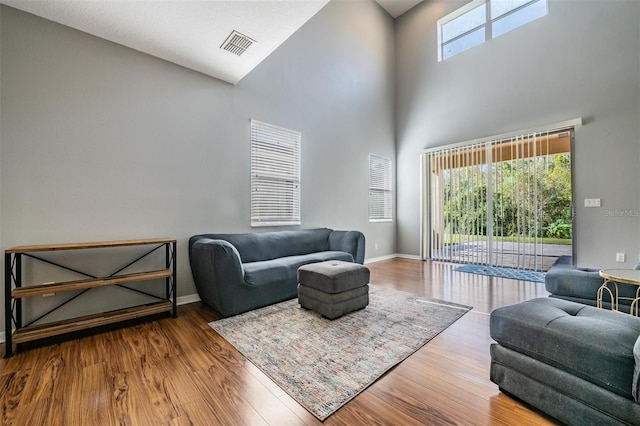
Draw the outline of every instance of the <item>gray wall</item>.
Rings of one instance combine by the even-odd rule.
[[[368,223],[368,153],[373,152],[395,158],[394,131],[394,45],[393,20],[373,1],[331,2],[236,86],[234,86],[147,55],[7,7],[1,6],[1,89],[1,232],[3,249],[18,245],[168,236],[178,239],[178,296],[195,294],[188,261],[187,237],[204,232],[250,232],[249,189],[249,119],[253,118],[302,132],[302,228],[325,227],[362,230],[367,238],[367,258],[395,253],[395,223]]]
[[[436,21],[467,1],[431,1],[422,3],[396,21],[397,99],[397,160],[398,252],[419,254],[419,170],[418,153],[424,149],[582,117],[586,124],[576,130],[575,157],[576,249],[578,265],[601,267],[631,267],[637,262],[640,248],[640,167],[640,73],[638,44],[640,39],[640,5],[639,1],[581,1],[549,0],[549,15],[442,62],[437,62]],[[584,198],[602,198],[602,208],[584,208]],[[627,263],[615,263],[615,252],[626,252]]]
[[[0,249],[5,247],[2,242],[2,196],[2,187],[1,185],[2,179],[1,169],[2,161],[2,101],[1,103],[2,95],[2,51],[1,47],[2,43],[2,17],[4,8],[0,6]],[[3,278],[4,276],[4,256],[2,256],[0,260],[0,268],[3,272]],[[2,302],[0,308],[0,312],[4,312],[3,305],[4,307],[4,302]],[[0,320],[0,324],[2,324],[4,320],[4,314]],[[0,294],[0,301],[3,301],[3,300],[4,296]],[[2,281],[4,284],[4,277]],[[0,329],[0,333],[2,332]]]

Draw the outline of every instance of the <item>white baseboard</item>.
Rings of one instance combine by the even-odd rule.
[[[404,254],[394,253],[396,254],[392,254],[373,258],[366,259],[364,263],[366,264],[373,263],[381,261],[388,260],[395,258],[401,258],[413,260],[422,260],[420,256]]]
[[[407,259],[412,260],[423,260],[420,256],[416,255],[402,254],[396,254],[395,256],[399,258]]]
[[[387,255],[373,258],[365,259],[364,264],[366,264],[378,262],[395,258],[396,256],[393,254],[389,255]]]
[[[181,296],[177,298],[177,304],[180,305],[198,302],[201,301],[200,296],[196,293],[194,294],[183,296]]]

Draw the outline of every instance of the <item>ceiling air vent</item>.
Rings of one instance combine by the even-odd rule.
[[[256,41],[234,30],[220,47],[225,50],[237,55],[240,56]]]

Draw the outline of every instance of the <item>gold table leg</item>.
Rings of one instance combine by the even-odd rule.
[[[639,316],[640,298],[640,285],[636,288],[636,292],[635,299],[632,301],[630,309],[630,313],[631,315],[635,315],[637,317]]]
[[[611,304],[611,311],[618,310],[618,294],[617,283],[615,283],[615,296],[611,289],[607,285],[612,281],[606,278],[602,285],[597,292],[597,300],[596,300],[598,308],[603,308],[603,299],[604,291],[606,290],[610,296]]]

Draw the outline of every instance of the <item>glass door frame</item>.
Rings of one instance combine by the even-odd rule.
[[[515,138],[521,135],[536,133],[554,133],[568,130],[570,134],[571,199],[572,245],[572,260],[576,257],[575,212],[575,199],[574,170],[575,164],[574,159],[575,129],[582,124],[582,119],[578,118],[556,124],[504,134],[489,137],[425,150],[420,155],[420,259],[432,259],[432,226],[431,207],[432,167],[430,155],[435,152],[450,149],[461,148],[472,145],[486,144],[487,150],[486,154],[487,158],[486,164],[491,164],[492,146],[491,142]],[[487,179],[487,244],[489,244],[488,257],[488,265],[493,263],[492,243],[494,238],[492,228],[493,224],[492,215],[493,204],[492,200],[493,192],[491,186],[492,179]]]

